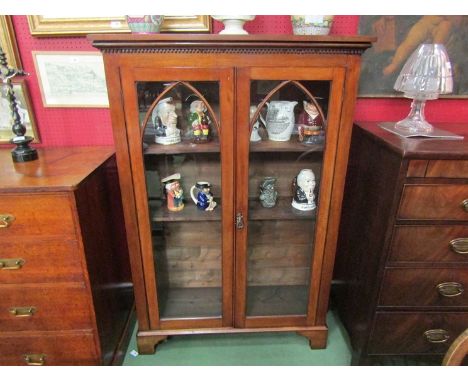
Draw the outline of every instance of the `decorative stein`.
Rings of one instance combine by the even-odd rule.
[[[309,211],[315,209],[316,207],[314,192],[315,186],[316,184],[315,179],[315,175],[311,169],[302,169],[297,176],[293,179],[293,195],[292,206],[296,209],[303,211]]]
[[[195,185],[191,187],[190,194],[193,201],[197,206],[198,209],[205,211],[213,211],[217,204],[214,200],[211,191],[211,183],[204,181],[199,181]],[[196,197],[194,191],[198,192]]]
[[[260,194],[259,198],[261,203],[263,207],[267,208],[271,208],[275,206],[278,194],[278,193],[275,189],[277,179],[274,177],[265,177],[260,185]]]
[[[289,141],[295,124],[294,109],[298,102],[295,101],[271,101],[270,103],[266,102],[268,109],[265,124],[268,132],[269,140],[276,141]]]
[[[156,132],[155,142],[159,144],[167,145],[179,143],[181,140],[180,131],[177,127],[177,115],[175,111],[175,106],[172,102],[172,96],[159,101],[152,113],[152,119]]]
[[[161,180],[164,185],[164,192],[166,196],[167,202],[167,208],[171,211],[175,212],[180,211],[184,208],[183,195],[183,190],[180,184],[180,180],[181,176],[180,173],[176,173],[167,177]]]
[[[189,124],[192,128],[193,138],[194,143],[207,143],[210,139],[210,120],[207,112],[207,108],[204,102],[200,100],[195,100],[190,105]]]
[[[298,121],[298,125],[299,141],[308,144],[319,144],[324,142],[324,136],[323,121],[321,116],[315,104],[311,102],[303,101],[304,109],[299,116]]]
[[[261,136],[259,134],[260,121],[257,119],[253,125],[251,134],[250,139],[251,142],[257,142],[262,140]],[[250,107],[250,119],[252,119],[255,114],[257,107],[253,105],[251,106]]]

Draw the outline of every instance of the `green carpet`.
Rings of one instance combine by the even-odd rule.
[[[347,335],[335,312],[329,312],[327,319],[329,330],[328,344],[326,349],[316,350],[310,349],[307,339],[295,333],[264,333],[242,334],[203,335],[173,336],[167,341],[159,345],[155,354],[131,356],[130,352],[137,349],[135,340],[136,328],[135,329],[124,360],[123,366],[256,366],[339,366],[350,365],[351,359],[351,349]]]

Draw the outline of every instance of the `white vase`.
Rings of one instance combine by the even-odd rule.
[[[212,18],[223,23],[225,28],[218,34],[236,34],[245,35],[249,33],[243,29],[244,23],[248,21],[252,21],[255,17],[254,15],[213,15]]]

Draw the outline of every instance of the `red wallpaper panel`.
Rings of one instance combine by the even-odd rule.
[[[30,34],[26,16],[14,16],[13,20],[22,61],[24,68],[30,75],[27,80],[38,127],[44,146],[103,145],[113,145],[111,122],[109,110],[105,108],[44,108],[36,75],[31,51],[93,51],[94,49],[88,42],[85,37],[63,38],[34,38]],[[402,118],[409,112],[410,100],[402,99],[359,99],[356,106],[355,120],[369,120],[373,121],[384,120],[394,121]],[[468,122],[468,100],[446,100],[429,101],[426,108],[426,116],[432,122]],[[252,33],[291,34],[292,30],[289,16],[269,16],[261,15],[245,25],[245,29]],[[331,34],[357,34],[359,16],[336,16]],[[213,29],[215,34],[222,29],[222,25],[216,21]]]

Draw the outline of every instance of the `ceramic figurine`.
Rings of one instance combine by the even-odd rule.
[[[250,139],[251,142],[257,142],[262,140],[261,135],[260,137],[259,132],[260,122],[258,118],[253,125],[251,134]],[[253,105],[254,106],[250,106],[250,119],[252,119],[255,114],[257,107]]]
[[[217,204],[214,200],[211,191],[211,186],[209,182],[199,181],[195,185],[191,187],[190,194],[192,199],[197,206],[198,209],[205,211],[213,211]],[[197,196],[195,197],[194,191],[198,192]]]
[[[166,195],[167,201],[167,208],[171,211],[175,212],[180,211],[184,208],[183,194],[183,190],[180,184],[180,180],[181,176],[180,173],[176,173],[167,177],[161,180],[164,185],[164,191]]]
[[[180,131],[177,127],[177,115],[175,111],[175,106],[172,102],[172,97],[168,97],[158,102],[152,114],[152,118],[153,124],[156,130],[156,135],[155,142],[159,144],[167,145],[179,143],[181,140]]]
[[[260,185],[260,194],[259,198],[263,207],[267,208],[271,208],[275,206],[278,194],[278,193],[275,189],[277,179],[274,177],[265,177]]]
[[[196,143],[204,143],[210,141],[210,120],[207,112],[207,108],[203,101],[199,100],[195,100],[190,105],[189,124],[192,128],[193,136],[193,141]]]
[[[311,102],[303,101],[304,110],[300,114],[298,120],[298,125],[299,141],[308,144],[319,144],[324,142],[324,136],[323,121],[321,116],[315,104]]]
[[[269,140],[276,141],[289,141],[295,124],[294,109],[298,102],[295,101],[271,101],[270,103],[266,102],[268,109],[265,123],[268,134]]]
[[[316,185],[315,176],[311,169],[302,169],[297,176],[293,179],[293,195],[292,206],[296,209],[303,211],[309,211],[315,209],[316,207],[314,192],[315,186]]]

